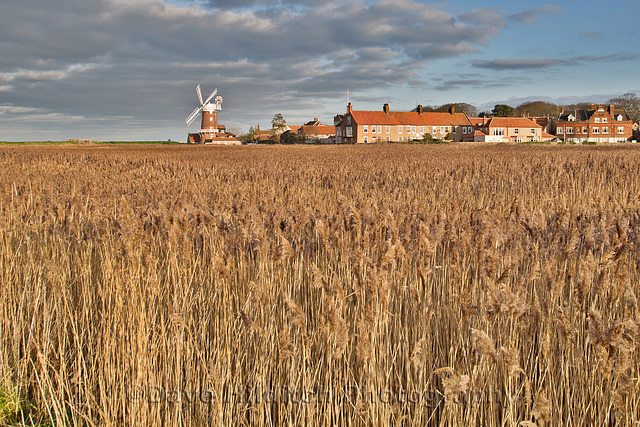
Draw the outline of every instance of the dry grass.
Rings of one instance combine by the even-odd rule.
[[[640,420],[639,345],[640,150],[630,146],[584,147],[480,146],[258,147],[170,147],[25,147],[0,149],[0,374],[31,407],[29,413],[16,409],[3,422],[66,425],[476,425],[489,426],[574,425],[633,425]]]

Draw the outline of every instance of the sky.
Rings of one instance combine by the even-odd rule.
[[[387,0],[353,1],[281,0],[266,2],[251,0],[20,0],[0,4],[0,141],[31,141],[88,138],[100,140],[186,140],[187,133],[198,131],[199,119],[188,127],[184,121],[198,104],[195,88],[200,83],[205,98],[215,87],[224,99],[218,122],[241,134],[256,125],[270,129],[272,116],[280,112],[289,124],[298,125],[316,118],[331,125],[335,115],[345,113],[348,98],[356,110],[378,110],[387,102],[394,111],[409,111],[417,105],[439,105],[451,102],[467,102],[484,111],[503,103],[514,107],[526,101],[541,100],[562,104],[581,102],[602,102],[628,92],[640,94],[639,1],[564,1],[558,4],[532,1],[449,1]]]

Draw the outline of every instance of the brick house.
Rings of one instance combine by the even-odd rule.
[[[565,111],[563,110],[556,124],[556,136],[560,139],[567,142],[583,142],[590,141],[602,143],[613,142],[624,142],[632,139],[633,135],[633,122],[625,109],[617,108],[612,104],[607,108],[601,105],[592,104],[590,110],[581,110]]]
[[[389,104],[384,104],[382,111],[355,111],[349,102],[346,114],[334,116],[334,122],[336,143],[364,143],[387,142],[403,142],[422,139],[428,134],[434,138],[441,139],[447,138],[455,141],[472,140],[473,126],[468,117],[465,113],[456,113],[453,106],[448,113],[424,112],[423,107],[419,105],[415,112],[400,112],[390,111]]]
[[[335,133],[335,127],[333,126],[326,125],[318,120],[318,118],[314,118],[314,120],[308,122],[303,125],[297,130],[297,134],[304,139],[304,143],[330,143],[334,141]]]
[[[527,117],[492,117],[490,118],[474,118],[473,121],[476,127],[473,138],[473,142],[531,142],[543,140],[543,127]]]

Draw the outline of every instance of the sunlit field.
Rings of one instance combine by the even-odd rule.
[[[640,147],[616,143],[610,146],[424,145],[220,147],[152,146],[0,147],[0,425],[169,425],[522,426],[635,426],[640,420],[640,305]]]

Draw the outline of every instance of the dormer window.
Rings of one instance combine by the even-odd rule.
[[[594,122],[596,123],[600,123],[600,119],[601,118],[597,117],[595,119],[594,117]]]
[[[574,118],[576,117],[570,114],[568,117],[568,121],[575,121],[576,118]]]
[[[622,121],[623,119],[622,115],[621,114],[617,116],[616,119],[618,121]]]

